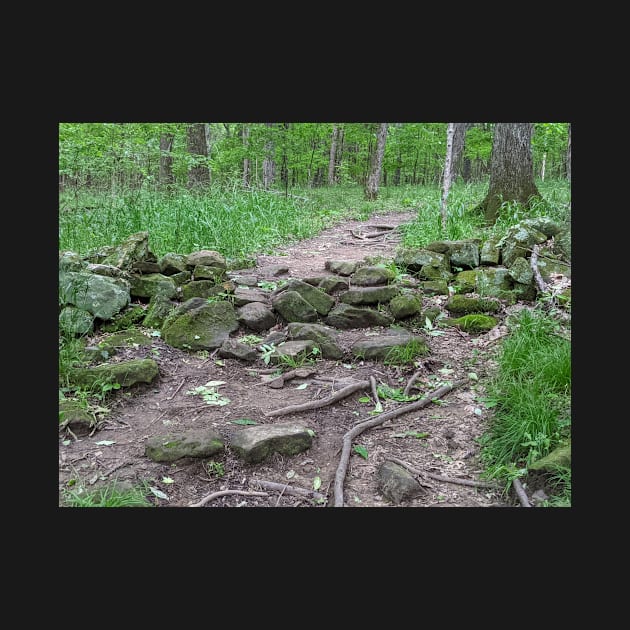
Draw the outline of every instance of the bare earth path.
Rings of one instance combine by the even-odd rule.
[[[406,413],[362,433],[354,443],[364,448],[368,458],[351,453],[344,484],[344,507],[502,507],[515,505],[497,489],[446,482],[437,477],[478,481],[481,469],[477,439],[484,430],[489,416],[480,399],[484,396],[483,380],[492,364],[492,355],[504,327],[500,325],[485,335],[471,336],[448,327],[441,336],[426,336],[431,353],[416,366],[389,366],[368,361],[336,361],[317,359],[315,375],[305,379],[293,379],[277,390],[262,384],[261,371],[268,367],[261,359],[252,364],[189,353],[168,346],[155,336],[150,347],[120,351],[119,358],[155,358],[160,373],[153,383],[115,392],[114,400],[107,403],[110,411],[99,416],[98,428],[88,437],[59,436],[59,493],[61,506],[64,489],[82,485],[88,490],[113,480],[132,486],[145,482],[167,499],[148,492],[147,497],[157,507],[187,507],[217,492],[203,507],[330,507],[333,503],[335,477],[339,464],[344,434],[359,422],[373,418],[374,403],[359,402],[369,392],[358,392],[332,405],[276,418],[263,415],[271,410],[324,398],[350,381],[376,379],[377,383],[403,389],[414,372],[418,371],[415,394],[433,391],[446,381],[454,382],[473,373],[477,377],[418,411]],[[375,239],[361,237],[375,231],[374,226],[396,226],[414,219],[414,213],[377,214],[365,221],[348,221],[326,230],[318,236],[278,250],[275,255],[258,255],[257,268],[247,271],[265,277],[265,268],[281,264],[290,269],[282,278],[325,275],[325,260],[361,260],[368,256],[393,257],[401,239],[397,231]],[[245,464],[229,450],[229,437],[243,428],[233,421],[245,418],[260,424],[295,421],[310,427],[315,435],[311,449],[292,457],[277,456],[257,465]],[[228,448],[213,460],[188,458],[165,464],[153,462],[144,455],[146,440],[154,435],[211,427],[226,437]],[[418,476],[426,490],[417,498],[396,506],[379,493],[375,471],[387,459],[406,463]],[[225,381],[219,392],[231,401],[223,407],[211,406],[186,392],[211,380]],[[356,340],[379,334],[379,329],[340,330],[341,345],[348,349]],[[308,496],[289,492],[293,489],[313,490],[315,484],[328,501],[318,503]],[[444,305],[445,296],[424,297],[425,307]],[[384,413],[400,407],[403,403],[390,399],[381,400]],[[278,484],[280,489],[260,486],[256,480]],[[425,334],[424,329],[413,329],[414,333]]]

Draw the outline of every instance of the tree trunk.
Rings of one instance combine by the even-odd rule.
[[[167,187],[172,185],[174,182],[174,177],[172,169],[173,158],[171,153],[173,145],[174,135],[170,133],[160,134],[160,151],[159,174],[158,179],[160,184]]]
[[[365,196],[366,200],[373,201],[377,199],[381,174],[383,158],[385,149],[388,125],[387,123],[381,123],[377,135],[377,145],[376,150],[372,157],[372,162],[370,172],[368,176],[365,188]]]
[[[187,130],[187,148],[190,155],[197,160],[204,161],[208,156],[208,149],[206,137],[206,130],[205,123],[193,123],[188,125]],[[201,186],[206,186],[210,184],[210,172],[207,165],[198,163],[190,167],[188,171],[188,187],[193,188]]]
[[[456,123],[448,123],[447,132],[446,154],[443,181],[443,190],[441,202],[441,220],[442,228],[445,232],[447,221],[447,205],[446,205],[448,194],[451,184],[453,167],[454,163],[453,156],[453,144],[456,128]]]
[[[534,180],[531,140],[533,128],[533,123],[496,123],[494,134],[490,168],[490,177],[489,190],[483,201],[476,208],[482,210],[487,225],[493,225],[496,221],[502,203],[514,201],[528,208],[532,199],[541,197]]]
[[[282,160],[280,170],[280,180],[285,190],[285,194],[288,193],[288,158],[286,145],[287,143],[287,137],[289,130],[289,123],[283,123],[282,126],[283,131],[282,146]]]
[[[329,163],[328,180],[328,184],[332,186],[335,182],[335,171],[336,151],[338,135],[338,127],[334,124],[331,139],[331,143]]]
[[[568,125],[568,144],[567,148],[566,167],[567,178],[570,184],[571,180],[571,122]]]
[[[250,160],[246,156],[243,160],[243,187],[248,188],[250,184]],[[245,152],[247,152],[249,135],[249,128],[245,125],[243,125],[241,131],[241,135]]]
[[[275,178],[275,168],[276,168],[274,156],[275,148],[273,140],[271,136],[271,131],[273,127],[274,123],[264,123],[269,128],[270,132],[269,138],[265,144],[265,157],[263,163],[263,189],[269,189],[274,182]]]
[[[465,143],[466,132],[470,125],[470,123],[454,123],[453,147],[452,152],[452,179],[462,172],[462,156]]]
[[[546,159],[547,153],[543,152],[542,162],[541,167],[541,174],[540,176],[542,181],[544,181],[545,175]]]

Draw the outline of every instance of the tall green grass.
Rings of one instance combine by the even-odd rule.
[[[441,205],[441,188],[437,185],[421,187],[412,199],[412,206],[418,208],[417,218],[411,223],[403,226],[403,246],[408,247],[423,247],[436,240],[455,240],[467,238],[487,238],[491,236],[503,236],[508,227],[526,218],[545,216],[562,223],[570,220],[570,184],[565,180],[537,181],[537,186],[542,198],[533,202],[529,208],[525,208],[520,204],[506,202],[502,207],[496,222],[493,226],[487,228],[483,215],[473,209],[482,201],[488,190],[488,182],[468,184],[458,181],[451,187],[447,200],[447,215],[446,228],[442,228]]]
[[[148,231],[152,251],[158,256],[171,252],[186,254],[199,249],[214,249],[229,258],[261,253],[272,253],[277,246],[311,237],[344,218],[367,219],[373,212],[404,210],[401,200],[407,194],[407,188],[382,188],[378,200],[371,202],[364,201],[362,188],[357,186],[339,186],[314,189],[293,189],[289,195],[276,191],[245,191],[237,187],[221,188],[215,186],[201,194],[182,189],[167,194],[143,189],[116,195],[100,194],[92,190],[64,195],[60,199],[59,228],[59,249],[74,251],[84,255],[91,250],[107,245],[117,245],[135,232]]]
[[[111,508],[150,507],[154,507],[152,503],[147,500],[148,487],[138,487],[128,488],[120,486],[114,481],[92,491],[88,491],[81,486],[77,489],[67,489],[62,492],[62,507],[85,508]],[[147,486],[146,482],[143,486]]]
[[[485,477],[505,480],[507,489],[513,478],[524,473],[529,465],[570,440],[571,420],[571,342],[561,331],[558,324],[552,315],[541,310],[523,309],[507,320],[510,334],[503,341],[498,358],[498,369],[487,385],[489,406],[494,406],[494,414],[490,428],[480,439],[482,461],[486,469]],[[558,471],[561,479],[559,494],[570,503],[570,469]]]

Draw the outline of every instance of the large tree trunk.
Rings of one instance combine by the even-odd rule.
[[[476,208],[483,211],[485,219],[487,225],[493,225],[496,221],[502,202],[515,201],[528,208],[532,199],[541,197],[534,180],[531,140],[533,128],[533,123],[496,123],[494,134],[490,170],[490,177],[489,190],[485,198]]]
[[[381,123],[377,135],[377,145],[376,150],[372,157],[372,162],[370,172],[368,176],[365,188],[365,196],[366,200],[373,201],[377,199],[382,168],[382,165],[386,142],[388,123]]]
[[[190,155],[197,159],[208,157],[208,148],[206,136],[206,128],[205,123],[193,123],[188,125],[187,132],[187,148]],[[206,186],[210,184],[210,171],[206,164],[197,164],[190,167],[188,171],[188,184],[189,188],[193,188],[201,186]]]
[[[249,187],[250,181],[250,161],[246,156],[243,161],[243,187],[245,188]],[[246,151],[248,146],[249,132],[249,128],[245,125],[243,125],[241,131],[241,135],[243,144]]]
[[[174,134],[169,133],[165,133],[160,135],[160,151],[159,174],[159,184],[165,186],[171,186],[174,182],[174,177],[172,169],[173,158],[171,153],[173,145]]]
[[[273,140],[270,134],[268,141],[265,144],[265,157],[263,163],[263,189],[269,189],[274,182],[275,178],[275,168],[276,168],[274,155],[275,153],[275,148]],[[264,123],[269,129],[271,135],[271,130],[273,127],[273,123]]]
[[[336,151],[338,135],[338,127],[334,124],[331,139],[331,144],[329,162],[328,180],[328,184],[332,186],[335,182],[335,173],[336,155]]]

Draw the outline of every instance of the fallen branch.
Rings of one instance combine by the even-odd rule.
[[[402,406],[397,409],[385,413],[376,418],[361,423],[356,425],[343,436],[343,443],[342,452],[339,465],[336,472],[334,494],[335,498],[334,507],[343,507],[343,486],[349,461],[353,439],[367,429],[381,424],[389,420],[409,412],[423,408],[433,401],[442,397],[453,389],[466,383],[469,379],[461,379],[449,385],[445,385],[430,393],[426,397],[421,400]]]
[[[293,405],[275,410],[264,414],[267,417],[274,417],[286,415],[291,413],[304,411],[323,407],[334,403],[348,396],[357,391],[370,387],[370,381],[360,381],[342,389],[327,397],[322,399],[300,404]]]
[[[268,493],[262,492],[253,492],[237,490],[225,490],[212,493],[206,496],[196,503],[191,504],[187,507],[201,507],[213,500],[219,497],[232,494],[242,495],[249,496],[268,496]]]
[[[522,507],[531,507],[526,493],[519,479],[513,479],[512,484]]]
[[[296,487],[291,487],[286,484],[284,484],[256,479],[250,480],[250,484],[271,490],[278,490],[290,495],[307,496],[311,497],[317,500],[327,500],[326,496],[313,490]]]
[[[420,470],[397,458],[390,457],[387,459],[404,467],[411,472],[423,477],[425,476],[438,481],[467,486],[477,487],[496,488],[496,485],[490,482],[479,481],[455,478],[451,478]]]

